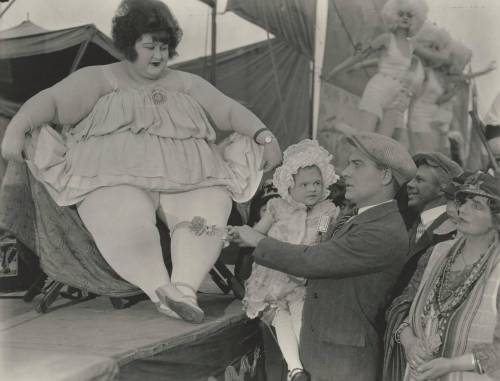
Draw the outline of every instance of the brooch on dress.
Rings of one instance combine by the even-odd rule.
[[[323,234],[327,232],[330,221],[330,217],[327,215],[321,215],[319,218],[317,229],[317,231],[320,233],[318,234]]]
[[[164,90],[164,89],[157,87],[152,90],[152,98],[153,102],[155,105],[159,105],[165,103],[167,98],[166,93]]]

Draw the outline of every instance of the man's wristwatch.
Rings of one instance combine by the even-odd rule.
[[[271,143],[273,141],[273,137],[271,136],[266,136],[264,139],[264,144],[266,144],[266,145]]]
[[[274,137],[271,133],[271,135],[267,135],[264,139],[262,143],[258,143],[260,142],[257,140],[258,137],[261,133],[266,131],[271,132],[271,131],[270,130],[266,128],[262,128],[255,133],[253,138],[256,143],[258,144],[265,145],[269,144],[273,141]]]

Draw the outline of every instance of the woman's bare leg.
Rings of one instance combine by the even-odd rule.
[[[172,283],[187,284],[194,290],[198,290],[202,282],[219,257],[222,246],[222,241],[220,235],[210,236],[205,234],[200,236],[195,235],[189,228],[180,227],[173,230],[171,244],[172,266]],[[160,195],[160,206],[162,213],[166,218],[168,226],[172,230],[178,222],[191,221],[193,217],[198,216],[204,218],[208,225],[215,225],[220,228],[226,227],[232,204],[230,196],[226,189],[221,187],[211,187],[181,193]],[[179,286],[179,290],[184,293],[192,294],[188,287]]]
[[[404,112],[397,109],[388,109],[384,111],[384,115],[379,127],[379,128],[376,132],[389,137],[393,137],[396,130],[399,129],[406,129]]]
[[[412,154],[423,152],[432,152],[439,151],[440,137],[438,134],[435,134],[430,131],[423,132],[411,132],[410,134],[411,150]]]
[[[359,119],[360,123],[359,130],[361,132],[377,132],[377,127],[379,123],[379,119],[377,115],[367,111],[363,110],[359,110],[360,114],[360,118]]]
[[[112,268],[124,279],[142,289],[153,302],[157,302],[158,298],[155,293],[156,288],[170,281],[163,259],[159,235],[156,225],[155,203],[148,192],[131,186],[126,185],[100,188],[90,193],[78,207],[78,212],[84,224],[91,234],[101,254]]]

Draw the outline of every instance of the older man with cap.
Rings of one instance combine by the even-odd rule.
[[[456,163],[440,152],[418,153],[413,158],[417,168],[416,176],[407,184],[408,206],[419,212],[419,218],[410,229],[410,249],[408,253],[407,261],[392,292],[393,301],[386,314],[387,325],[384,340],[384,357],[383,380],[400,380],[404,374],[405,358],[393,338],[394,331],[398,328],[407,315],[416,290],[405,290],[417,268],[425,268],[429,256],[423,256],[429,249],[438,243],[454,238],[456,231],[456,225],[450,221],[446,212],[447,199],[444,190],[453,180],[463,174],[463,169]]]
[[[397,190],[415,176],[416,168],[407,150],[393,139],[374,133],[361,133],[346,137],[353,149],[347,166],[343,173],[346,185],[346,198],[358,206],[358,213],[333,234],[333,238],[313,246],[295,245],[282,242],[269,238],[246,226],[238,228],[239,242],[256,247],[254,258],[257,263],[298,276],[308,278],[300,343],[301,358],[313,381],[376,381],[380,376],[382,357],[381,325],[389,291],[394,284],[406,259],[409,243],[407,231],[394,199]]]

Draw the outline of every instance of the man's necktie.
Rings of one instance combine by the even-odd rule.
[[[417,242],[422,236],[425,233],[426,229],[425,225],[421,222],[419,222],[419,224],[417,226],[415,238],[415,242]]]
[[[338,218],[334,228],[333,229],[332,233],[332,237],[335,237],[336,234],[350,219],[358,214],[358,208],[353,208],[353,209],[344,215]]]

